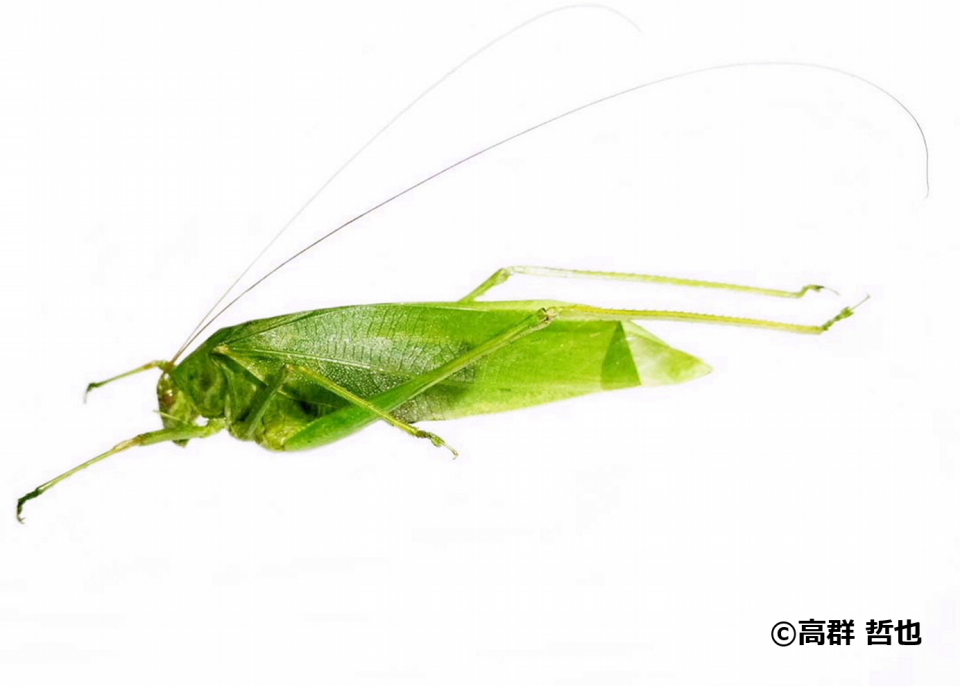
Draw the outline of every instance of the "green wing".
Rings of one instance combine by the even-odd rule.
[[[523,321],[544,307],[563,308],[563,303],[540,301],[519,302],[388,304],[343,307],[257,321],[228,329],[214,337],[219,350],[229,350],[249,373],[266,385],[284,365],[297,365],[318,371],[361,397],[370,398],[450,361]],[[684,382],[710,371],[701,360],[673,348],[635,324],[592,317],[566,320],[562,317],[547,327],[495,352],[418,395],[395,411],[396,416],[408,422],[449,418],[510,410],[595,392],[644,385]],[[311,386],[307,379],[292,380],[283,393],[335,408],[346,402]]]

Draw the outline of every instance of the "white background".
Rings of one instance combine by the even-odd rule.
[[[501,297],[548,297],[634,307],[677,307],[818,323],[870,293],[858,314],[822,337],[671,323],[649,325],[660,337],[711,362],[716,372],[689,385],[617,392],[511,413],[429,425],[463,453],[460,460],[382,425],[318,451],[278,456],[223,435],[188,447],[156,446],[115,457],[30,503],[24,527],[13,516],[17,496],[123,439],[157,426],[152,373],[106,388],[80,403],[85,384],[172,353],[220,291],[332,171],[411,98],[480,45],[552,4],[539,2],[271,3],[22,3],[0,9],[0,197],[3,367],[0,550],[0,683],[463,684],[951,684],[959,679],[956,289],[960,120],[956,11],[939,2],[831,2],[793,4],[754,2],[617,3],[643,32],[608,10],[558,12],[504,41],[439,88],[342,176],[289,233],[277,256],[478,147],[594,97],[678,72],[729,63],[780,60],[822,63],[856,73],[897,95],[922,122],[930,147],[930,197],[925,200],[923,144],[911,119],[889,97],[855,79],[816,69],[758,67],[717,71],[641,91],[578,115],[474,161],[351,227],[288,269],[229,314],[225,322],[340,303],[456,299],[500,266],[518,263],[674,274],[788,288],[823,281],[842,293],[776,302],[623,284],[516,280]],[[855,619],[853,645],[776,647],[769,637],[774,622]],[[869,618],[920,620],[922,646],[867,647],[864,625]]]

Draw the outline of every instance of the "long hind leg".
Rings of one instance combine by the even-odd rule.
[[[809,292],[832,290],[820,285],[810,284],[794,291],[728,283],[645,274],[563,269],[559,268],[532,266],[512,266],[500,269],[460,301],[465,302],[474,301],[497,286],[501,285],[515,275],[524,275],[538,277],[577,278],[626,281],[690,287],[708,288],[741,292],[765,296],[787,298],[801,298]]]
[[[665,310],[640,310],[603,308],[585,305],[571,304],[557,307],[558,317],[569,320],[583,319],[587,320],[602,319],[627,321],[648,320],[659,320],[717,324],[778,330],[792,333],[809,334],[820,334],[825,332],[838,322],[853,315],[857,305],[843,308],[837,315],[820,325],[807,325],[768,320]]]

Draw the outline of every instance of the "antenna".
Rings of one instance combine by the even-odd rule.
[[[632,93],[658,85],[715,71],[747,68],[790,67],[821,70],[857,80],[879,91],[895,102],[909,117],[919,132],[925,153],[925,171],[926,197],[929,197],[929,150],[925,134],[917,118],[902,102],[888,91],[867,79],[842,69],[813,63],[795,62],[757,62],[719,65],[675,74],[632,86],[572,108],[488,145],[433,173],[374,205],[316,239],[280,263],[230,301],[192,334],[172,359],[174,363],[200,334],[238,301],[282,268],[345,228],[416,189],[472,160],[506,144],[573,115]]]
[[[481,55],[515,33],[552,15],[571,10],[597,10],[607,12],[626,23],[642,36],[641,28],[631,19],[620,11],[602,4],[588,3],[578,3],[547,10],[524,21],[486,43],[471,53],[430,85],[402,108],[333,172],[283,225],[280,229],[243,270],[204,315],[187,338],[173,359],[174,363],[202,330],[206,328],[207,320],[213,315],[211,322],[219,315],[214,313],[241,281],[277,241],[322,194],[333,181],[338,177],[378,139],[398,121],[438,87],[468,64]]]

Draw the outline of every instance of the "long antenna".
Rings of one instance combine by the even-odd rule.
[[[378,203],[321,236],[277,265],[230,301],[205,324],[196,330],[172,359],[174,363],[196,339],[205,330],[240,299],[288,264],[345,228],[412,191],[470,161],[510,142],[575,114],[629,94],[657,85],[714,71],[756,67],[792,67],[821,70],[838,74],[864,83],[890,98],[908,115],[919,132],[925,153],[925,171],[926,197],[929,197],[929,150],[925,134],[915,115],[897,98],[890,92],[865,78],[839,68],[814,63],[784,62],[735,63],[715,66],[683,72],[633,86],[599,98],[565,111],[480,149],[435,172]]]
[[[187,341],[180,349],[174,359],[178,358],[195,338],[208,319],[240,282],[280,238],[318,198],[334,180],[338,177],[379,138],[399,120],[438,87],[472,61],[505,39],[517,32],[552,15],[569,10],[598,10],[608,12],[629,25],[641,36],[643,32],[634,21],[620,11],[606,5],[593,3],[577,3],[547,10],[524,21],[486,43],[455,65],[404,106],[384,125],[378,130],[329,176],[289,219],[236,278],[204,315],[189,335]]]

